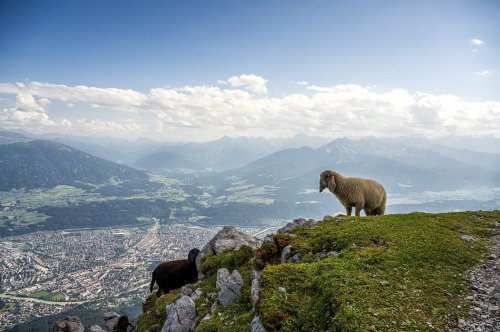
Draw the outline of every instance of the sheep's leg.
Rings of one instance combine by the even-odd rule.
[[[360,216],[360,213],[362,209],[360,207],[356,206],[355,209],[355,216]]]
[[[349,207],[346,207],[346,212],[348,216],[351,216],[352,211],[352,207],[351,206],[347,206]]]
[[[160,286],[156,294],[157,296],[158,299],[162,294],[162,289]]]

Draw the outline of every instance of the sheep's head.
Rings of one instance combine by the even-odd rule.
[[[321,173],[319,183],[319,190],[320,194],[325,188],[327,188],[333,193],[335,189],[336,185],[334,175],[332,171],[326,170]]]
[[[192,248],[194,249],[191,249],[188,255],[188,262],[192,264],[194,264],[198,255],[200,252],[200,250],[196,248]]]

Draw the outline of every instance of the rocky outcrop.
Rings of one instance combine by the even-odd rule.
[[[72,316],[67,317],[62,321],[58,321],[53,325],[49,331],[52,332],[81,332],[85,331],[83,325],[78,317]]]
[[[261,248],[262,240],[251,236],[239,230],[233,226],[226,226],[218,232],[202,249],[196,260],[196,266],[199,273],[199,278],[202,278],[203,276],[200,271],[200,266],[202,257],[211,254],[218,255],[227,249],[239,249],[242,245],[246,245],[254,249]]]
[[[294,219],[292,222],[288,223],[277,231],[277,234],[287,233],[291,233],[295,228],[299,227],[312,225],[316,223],[317,222],[313,219],[297,218],[299,219]]]
[[[182,297],[176,300],[173,304],[167,305],[167,318],[161,332],[189,332],[194,331],[196,318],[197,318],[196,310],[194,301],[187,295],[183,295]]]
[[[227,280],[221,284],[221,289],[218,295],[218,300],[223,307],[227,307],[227,306],[232,304],[237,296],[241,293],[241,288],[243,284],[243,280],[240,274],[237,270],[234,270]],[[219,277],[219,271],[218,274]]]
[[[487,258],[489,262],[480,265],[466,274],[467,278],[471,281],[471,294],[465,298],[470,304],[469,317],[465,318],[459,320],[458,324],[461,331],[500,331],[500,235],[492,239],[492,252]]]

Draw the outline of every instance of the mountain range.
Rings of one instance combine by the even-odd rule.
[[[151,176],[161,176],[178,181],[176,185],[163,185],[190,198],[184,202],[190,208],[177,210],[179,214],[220,224],[237,221],[243,223],[255,213],[261,218],[285,218],[302,215],[318,218],[326,213],[342,212],[343,208],[332,195],[318,194],[318,178],[322,170],[333,169],[346,176],[374,178],[384,185],[389,195],[388,212],[429,211],[448,211],[454,209],[497,209],[500,201],[500,140],[493,137],[453,137],[434,139],[419,137],[379,138],[369,137],[358,139],[341,138],[330,141],[322,138],[299,135],[291,138],[273,139],[241,137],[237,138],[226,137],[206,143],[163,143],[146,140],[129,141],[109,138],[54,137],[50,140],[41,140],[35,135],[0,131],[0,191],[23,188],[48,188],[64,184],[86,189],[107,188],[107,194],[120,198],[130,188],[147,188],[152,185]],[[478,150],[469,149],[480,145]],[[187,211],[195,211],[191,216]]]
[[[41,140],[27,141],[0,145],[0,190],[20,189],[24,188],[29,189],[42,187],[49,188],[63,184],[83,188],[87,188],[104,184],[131,183],[143,182],[148,180],[148,175],[140,171],[96,157],[73,148],[53,141]]]

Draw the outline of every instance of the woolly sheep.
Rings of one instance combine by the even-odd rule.
[[[150,291],[152,293],[155,281],[159,288],[156,294],[159,298],[163,293],[166,294],[171,290],[179,288],[188,283],[196,281],[198,278],[198,273],[195,262],[200,250],[195,248],[188,253],[188,259],[163,262],[156,267],[152,273],[152,278],[150,286]]]
[[[385,189],[381,184],[373,180],[369,179],[346,177],[332,170],[326,170],[321,173],[319,183],[320,185],[319,190],[320,194],[326,187],[337,197],[346,210],[347,215],[351,216],[352,208],[355,207],[355,215],[358,216],[363,208],[367,216],[376,215],[384,215],[387,197]]]

